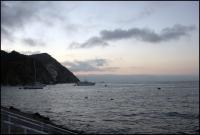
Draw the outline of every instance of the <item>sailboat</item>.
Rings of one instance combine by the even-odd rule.
[[[75,86],[91,86],[95,85],[95,82],[91,82],[84,80],[86,81],[80,81],[76,83],[75,82]]]
[[[43,89],[43,88],[45,85],[41,83],[36,81],[36,72],[35,63],[33,60],[34,67],[34,71],[35,75],[34,76],[34,80],[33,84],[24,86],[23,89]]]

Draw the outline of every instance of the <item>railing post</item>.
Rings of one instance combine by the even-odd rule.
[[[8,122],[9,120],[8,129],[8,134],[10,134],[11,127],[10,123],[11,121],[10,120],[10,116],[8,114]]]
[[[24,134],[27,134],[27,130],[28,129],[24,128]]]
[[[44,131],[44,123],[42,123],[41,130]]]

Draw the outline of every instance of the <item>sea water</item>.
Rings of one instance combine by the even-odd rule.
[[[80,131],[84,131],[86,133],[107,134],[105,133],[122,134],[131,134],[148,133],[152,134],[167,133],[173,134],[174,133],[194,133],[199,134],[199,81],[174,81],[172,82],[154,82],[126,83],[102,83],[98,83],[94,86],[74,86],[74,84],[66,84],[48,85],[43,89],[20,89],[17,87],[7,87],[5,86],[1,87],[1,104],[6,107],[13,106],[25,112],[30,112],[34,113],[37,112],[50,118],[56,124],[65,126],[69,129]]]

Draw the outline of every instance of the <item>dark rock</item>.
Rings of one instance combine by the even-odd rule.
[[[50,119],[47,117],[43,116],[38,113],[35,113],[33,114],[35,118],[37,118],[49,121]]]
[[[17,111],[20,112],[20,110],[15,108],[12,106],[10,106],[9,109],[13,111]]]

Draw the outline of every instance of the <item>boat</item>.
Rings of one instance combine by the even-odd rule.
[[[95,85],[95,82],[81,81],[78,82],[74,85],[77,86],[91,86]]]
[[[35,72],[34,79],[35,79],[33,83],[28,85],[23,86],[23,89],[43,89],[44,86],[45,88],[45,84],[43,84],[39,82],[36,81],[36,73],[35,62],[33,62],[34,68],[34,74]],[[21,89],[21,88],[20,87],[20,89]]]
[[[34,82],[33,84],[27,85],[22,88],[25,89],[43,89],[44,86],[45,88],[45,85],[39,82]]]

